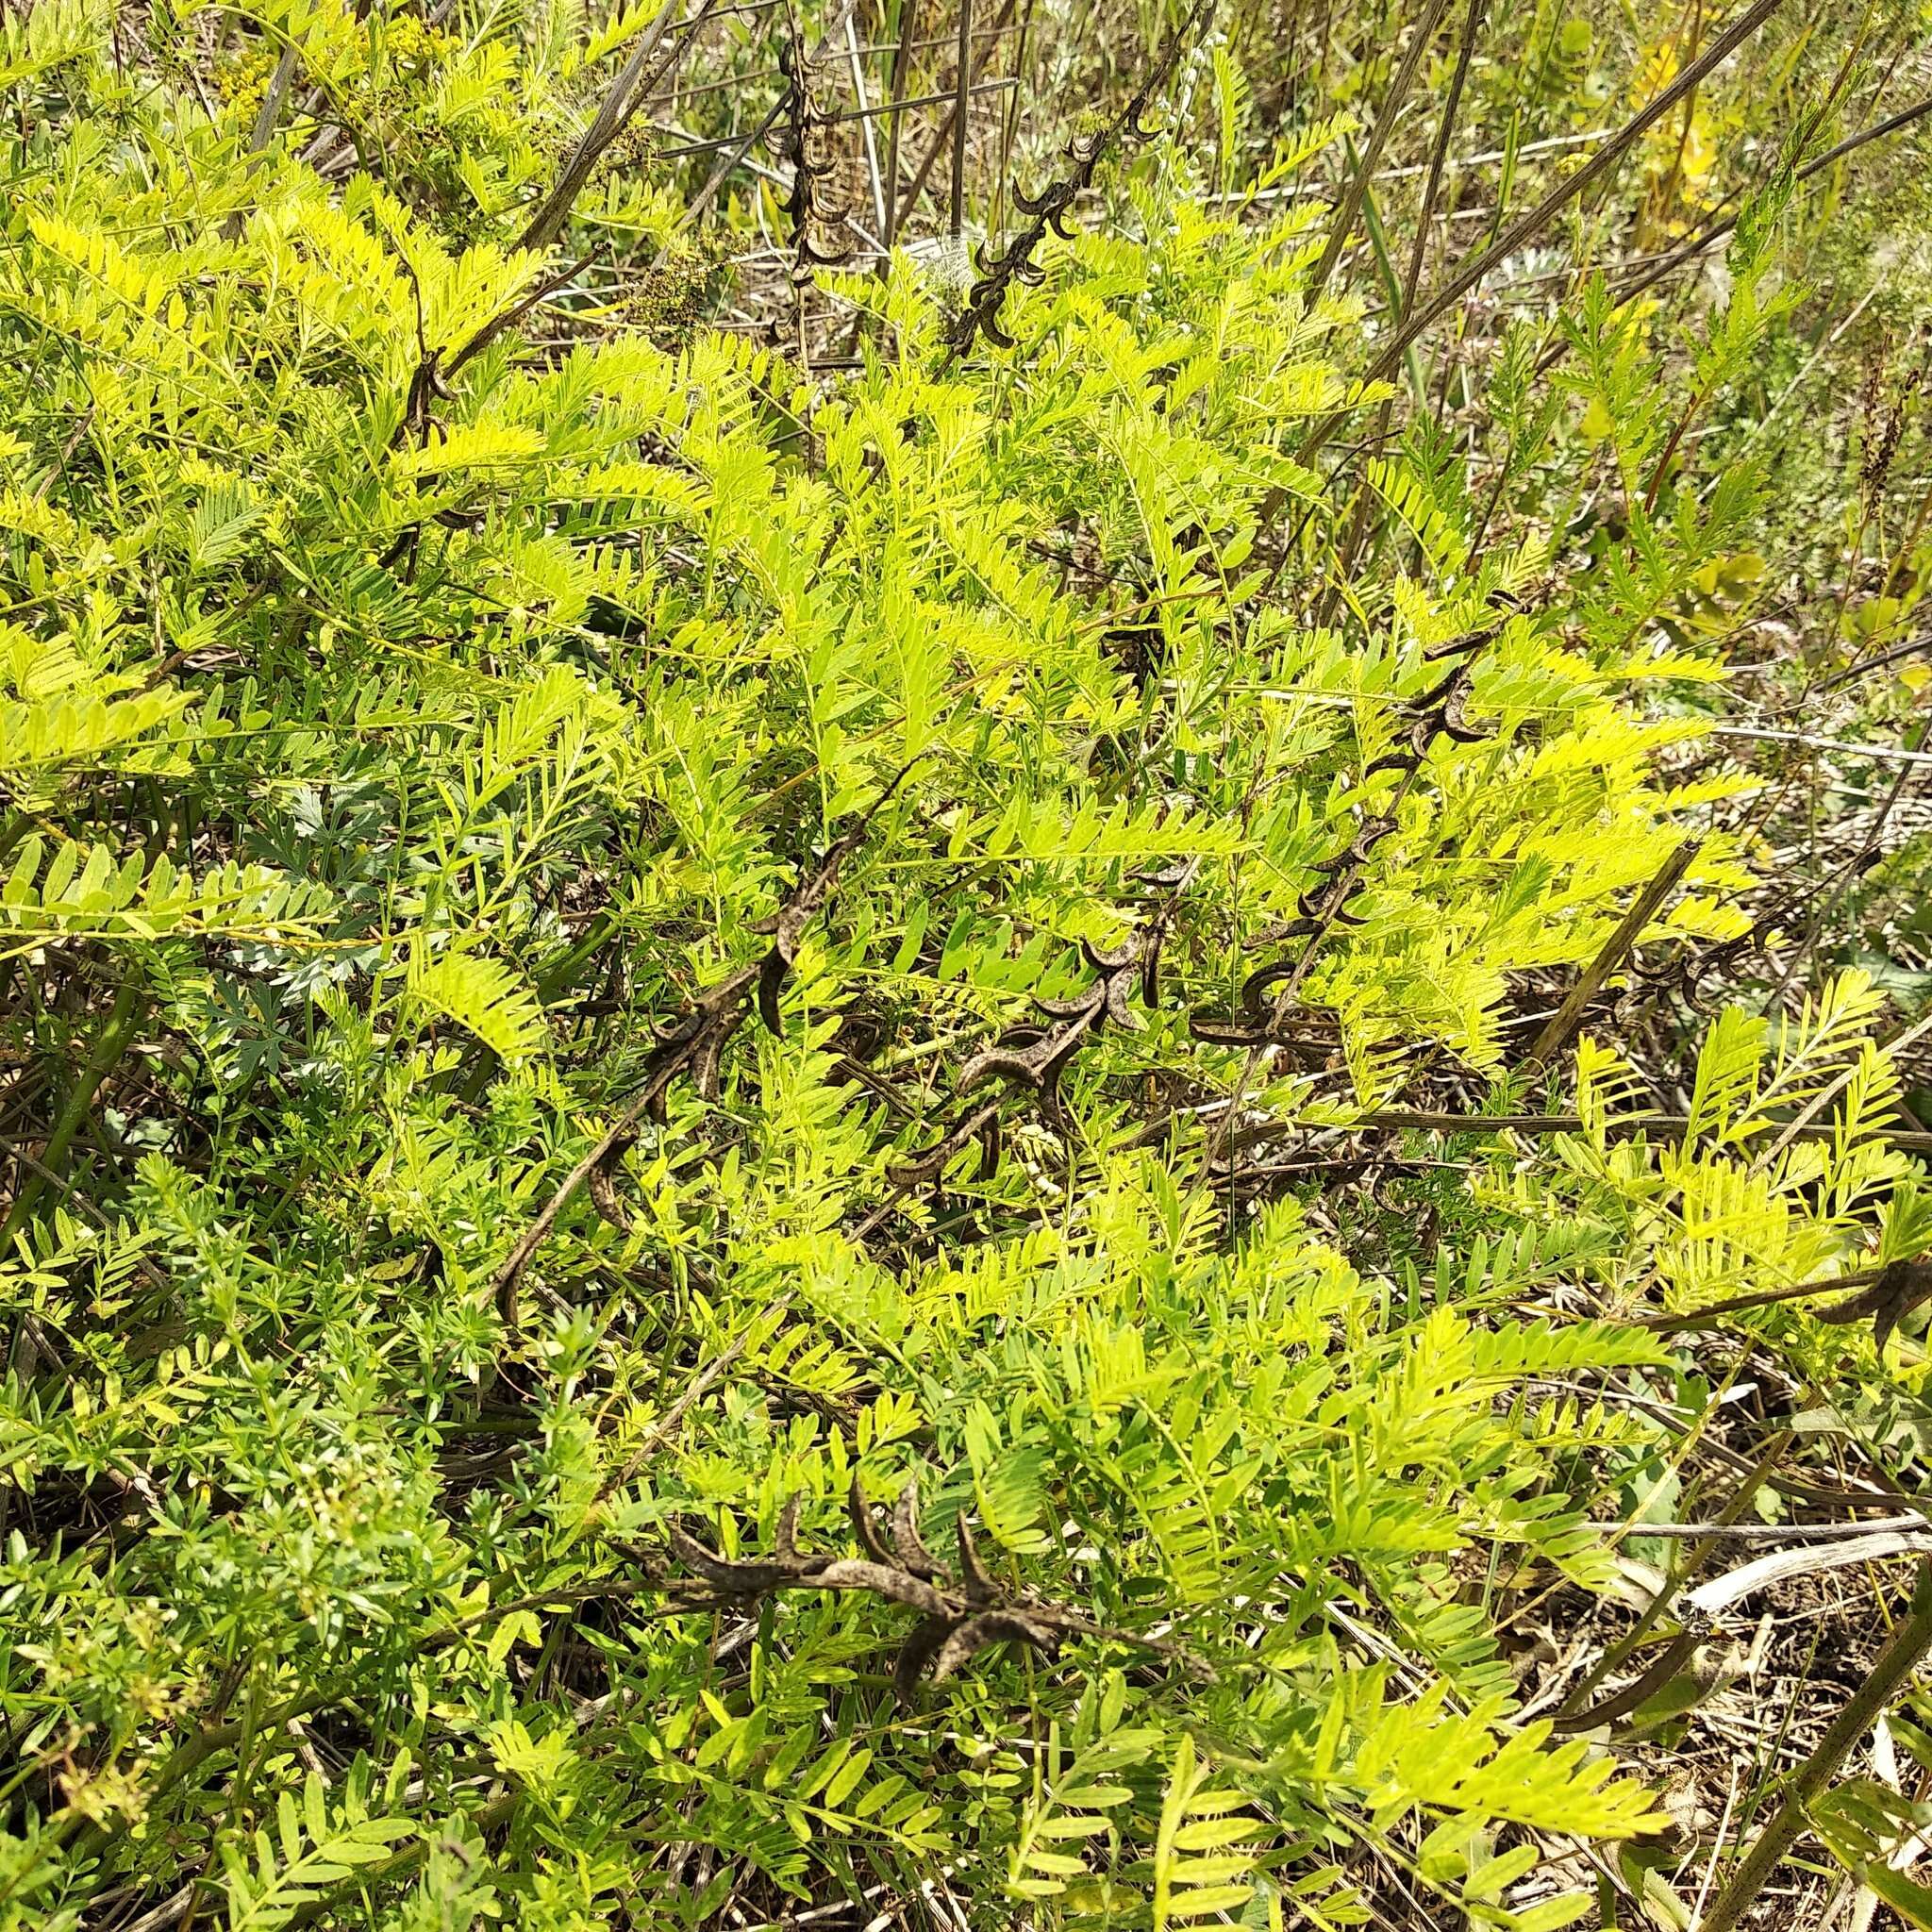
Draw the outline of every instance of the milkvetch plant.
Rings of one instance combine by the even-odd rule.
[[[1309,294],[1321,205],[1204,201],[1185,158],[1158,144],[1114,185],[1124,219],[1048,239],[969,341],[941,290],[904,253],[819,285],[846,307],[858,367],[832,385],[723,332],[646,328],[576,299],[558,275],[582,233],[670,230],[648,192],[608,181],[578,207],[554,258],[518,243],[565,153],[587,73],[624,55],[643,23],[244,8],[225,86],[205,98],[176,57],[208,16],[160,8],[147,67],[65,1],[8,24],[6,84],[32,122],[11,148],[0,249],[0,978],[18,1149],[0,1258],[1,1711],[13,1747],[0,1918],[79,1928],[136,1902],[234,1925],[705,1924],[732,1906],[771,1918],[883,1888],[908,1898],[934,1874],[982,1924],[1362,1923],[1355,1849],[1372,1846],[1473,1921],[1524,1931],[1568,1923],[1575,1897],[1524,1892],[1543,1841],[1653,1828],[1651,1793],[1594,1743],[1524,1715],[1483,1576],[1608,1588],[1614,1566],[1589,1525],[1596,1487],[1659,1450],[1657,1425],[1591,1393],[1607,1376],[1672,1372],[1665,1335],[1521,1307],[1563,1280],[1677,1294],[1849,1259],[1874,1214],[1900,1251],[1924,1227],[1910,1162],[1878,1147],[1874,1007],[1860,983],[1779,1049],[1761,1091],[1817,1099],[1823,1068],[1843,1141],[1739,1175],[1741,1098],[1772,1051],[1721,1020],[1683,1147],[1612,1150],[1600,1116],[1618,1076],[1586,1047],[1577,1133],[1475,1180],[1426,1272],[1353,1251],[1291,1193],[1230,1208],[1230,1161],[1258,1126],[1356,1121],[1423,1063],[1510,1078],[1512,983],[1583,966],[1719,787],[1673,787],[1658,757],[1697,724],[1650,694],[1721,675],[1694,620],[1742,547],[1756,488],[1656,489],[1676,408],[1703,408],[1751,341],[1755,234],[1688,396],[1654,387],[1636,324],[1601,288],[1572,319],[1574,414],[1630,497],[1623,541],[1580,574],[1554,570],[1548,534],[1492,541],[1462,456],[1426,422],[1363,466],[1377,540],[1325,584],[1336,485],[1303,458],[1318,425],[1374,413],[1360,297]],[[1748,924],[1727,898],[1749,879],[1737,847],[1711,839],[1651,939],[1719,945]],[[327,126],[258,133],[287,49]]]

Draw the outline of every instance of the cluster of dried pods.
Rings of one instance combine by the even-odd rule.
[[[1002,1081],[1006,1091],[1029,1091],[1049,1122],[1057,1126],[1063,1121],[1058,1090],[1060,1077],[1080,1048],[1098,1035],[1108,1022],[1126,1031],[1142,1030],[1146,1023],[1128,1005],[1137,984],[1145,991],[1156,964],[1158,941],[1149,934],[1136,934],[1119,950],[1105,953],[1083,941],[1081,952],[1095,976],[1082,992],[1068,1001],[1034,997],[1033,1004],[1048,1024],[1026,1022],[1005,1030],[995,1043],[966,1060],[955,1087],[960,1100],[992,1079]],[[963,1114],[934,1145],[891,1171],[894,1181],[903,1185],[933,1177],[975,1138],[982,1144],[982,1171],[990,1171],[998,1159],[999,1097]]]
[[[821,187],[837,171],[837,160],[826,135],[825,121],[813,103],[810,83],[811,59],[795,28],[779,43],[776,62],[787,88],[780,112],[784,125],[783,150],[792,164],[792,180],[782,208],[791,222],[800,279],[808,282],[811,266],[831,266],[844,259],[848,250],[836,246],[829,252],[820,246],[822,237],[840,233],[844,212],[826,202]]]
[[[1051,1655],[1069,1633],[1096,1634],[1096,1627],[1069,1610],[1012,1596],[985,1569],[963,1511],[956,1520],[958,1576],[955,1580],[927,1549],[921,1537],[916,1482],[909,1477],[882,1528],[856,1474],[847,1499],[851,1526],[862,1555],[853,1557],[812,1554],[796,1546],[801,1499],[794,1494],[782,1507],[770,1554],[741,1560],[730,1559],[674,1525],[667,1534],[671,1554],[692,1575],[666,1583],[673,1608],[684,1609],[743,1608],[784,1590],[863,1591],[919,1612],[919,1620],[899,1649],[892,1680],[902,1701],[910,1702],[923,1676],[942,1683],[991,1645],[1011,1641]]]
[[[617,1126],[599,1142],[584,1170],[593,1202],[606,1218],[627,1232],[631,1220],[615,1191],[614,1173],[645,1117],[662,1125],[667,1120],[666,1096],[675,1078],[689,1073],[702,1097],[713,1100],[719,1092],[723,1050],[745,1020],[754,998],[762,1022],[774,1037],[783,1037],[780,998],[808,924],[833,892],[844,862],[861,843],[874,817],[893,796],[913,766],[908,763],[785,900],[778,911],[751,928],[772,939],[761,958],[697,992],[669,1022],[653,1022],[654,1045],[645,1058],[640,1082]]]
[[[1210,1043],[1280,1047],[1324,1061],[1337,1042],[1285,1031],[1286,1017],[1325,936],[1336,925],[1360,924],[1349,904],[1360,891],[1376,847],[1397,828],[1397,809],[1439,736],[1468,743],[1486,735],[1466,717],[1474,658],[1500,633],[1500,622],[1433,647],[1426,657],[1448,667],[1433,685],[1400,707],[1396,743],[1366,767],[1363,777],[1390,769],[1402,774],[1387,808],[1359,824],[1348,846],[1313,866],[1319,879],[1301,895],[1297,918],[1262,935],[1263,941],[1295,938],[1305,942],[1295,958],[1272,962],[1248,976],[1242,989],[1241,1012],[1232,1020],[1196,1015],[1189,1023],[1195,1037]],[[1059,1080],[1074,1058],[1110,1023],[1124,1031],[1141,1030],[1146,1023],[1128,1004],[1137,987],[1149,1008],[1158,1002],[1158,964],[1171,903],[1116,950],[1106,953],[1084,941],[1082,950],[1094,976],[1081,992],[1069,1000],[1033,1000],[1044,1022],[1023,1022],[963,1063],[954,1093],[960,1102],[991,1079],[1003,1082],[1003,1093],[960,1113],[937,1141],[891,1172],[901,1189],[936,1177],[975,1140],[980,1145],[982,1174],[997,1164],[1002,1099],[1015,1091],[1032,1095],[1050,1126],[1062,1124]]]
[[[961,1111],[936,1142],[891,1171],[901,1190],[933,1178],[976,1141],[986,1173],[999,1162],[1002,1105],[1015,1091],[1031,1096],[1051,1126],[1064,1124],[1058,1084],[1074,1057],[1110,1024],[1124,1031],[1143,1030],[1145,1022],[1130,1004],[1137,989],[1147,1007],[1158,1005],[1159,961],[1168,918],[1185,878],[1161,880],[1176,889],[1159,914],[1111,952],[1081,943],[1093,978],[1072,999],[1034,998],[1041,1018],[1015,1024],[962,1065],[954,1091],[960,1103],[992,1080],[1002,1084],[998,1095]],[[1325,934],[1336,924],[1359,923],[1349,910],[1377,845],[1396,828],[1395,811],[1439,734],[1465,742],[1483,735],[1465,717],[1474,657],[1499,633],[1497,624],[1435,647],[1427,656],[1450,666],[1436,684],[1403,706],[1397,744],[1363,773],[1395,770],[1403,775],[1387,810],[1362,822],[1347,848],[1314,866],[1324,881],[1303,892],[1298,918],[1264,937],[1305,939],[1299,957],[1262,967],[1243,983],[1241,1013],[1232,1022],[1197,1016],[1190,1022],[1195,1037],[1213,1043],[1282,1046],[1326,1055],[1333,1043],[1284,1033],[1285,1014]],[[688,1072],[705,1097],[716,1096],[723,1049],[745,1018],[754,990],[763,1023],[775,1035],[783,1031],[778,1001],[808,924],[827,901],[843,863],[907,774],[904,770],[761,928],[774,936],[765,956],[698,993],[674,1020],[658,1024],[638,1096],[586,1170],[592,1200],[608,1219],[627,1229],[630,1220],[615,1191],[614,1172],[644,1115],[662,1123],[673,1078]]]
[[[1353,908],[1377,849],[1397,828],[1399,808],[1439,738],[1470,743],[1486,734],[1466,716],[1475,659],[1502,630],[1501,620],[1429,649],[1426,659],[1446,666],[1432,685],[1398,707],[1394,743],[1364,768],[1363,778],[1388,771],[1400,778],[1383,809],[1359,821],[1347,846],[1312,866],[1318,878],[1300,895],[1297,917],[1261,935],[1261,941],[1299,940],[1296,955],[1272,961],[1247,975],[1234,1018],[1195,1015],[1189,1021],[1194,1037],[1214,1044],[1279,1048],[1325,1060],[1336,1042],[1286,1030],[1288,1016],[1324,940],[1337,926],[1362,923]],[[1113,951],[1081,943],[1092,979],[1071,999],[1034,998],[1039,1017],[1011,1026],[962,1065],[954,1091],[960,1104],[995,1080],[1000,1091],[960,1110],[936,1141],[891,1170],[891,1181],[901,1191],[935,1177],[976,1141],[984,1174],[999,1162],[1004,1105],[1016,1093],[1031,1099],[1051,1127],[1064,1125],[1059,1084],[1069,1065],[1108,1026],[1138,1032],[1147,1024],[1131,1003],[1137,990],[1149,1008],[1158,1002],[1158,966],[1173,900]],[[584,1171],[595,1206],[620,1227],[630,1224],[615,1188],[615,1170],[645,1116],[663,1123],[667,1091],[675,1077],[688,1073],[708,1099],[718,1092],[721,1055],[755,1002],[773,1034],[783,1030],[778,1000],[807,926],[830,896],[843,863],[907,774],[904,770],[761,927],[774,941],[762,958],[700,991],[672,1021],[658,1024],[636,1098]]]
[[[1124,139],[1140,145],[1153,139],[1157,131],[1142,125],[1142,116],[1169,77],[1183,47],[1207,25],[1216,0],[1202,0],[1189,20],[1169,37],[1137,92],[1111,123],[1086,139],[1074,141],[1066,151],[1071,171],[1031,198],[1013,187],[1011,201],[1030,220],[1005,251],[993,260],[980,259],[981,275],[945,334],[950,357],[967,355],[981,333],[1003,348],[1015,346],[1001,325],[1000,315],[1008,291],[1013,282],[1037,283],[1042,275],[1032,258],[1050,229],[1067,241],[1074,238],[1064,224],[1076,200],[1090,187],[1104,158]]]
[[[1190,1024],[1194,1037],[1212,1043],[1258,1047],[1276,1043],[1294,1048],[1307,1043],[1282,1032],[1283,1024],[1325,937],[1337,925],[1358,925],[1364,922],[1350,907],[1360,892],[1376,848],[1398,829],[1400,805],[1417,777],[1435,740],[1441,735],[1459,743],[1477,741],[1488,734],[1465,717],[1474,658],[1501,630],[1498,625],[1463,634],[1424,653],[1428,660],[1450,664],[1435,684],[1399,708],[1396,743],[1362,770],[1363,780],[1388,770],[1401,774],[1386,808],[1360,821],[1347,846],[1312,866],[1318,881],[1300,893],[1297,917],[1257,935],[1257,944],[1300,939],[1304,943],[1293,956],[1275,959],[1248,975],[1241,988],[1240,1014],[1231,1021],[1195,1017]]]

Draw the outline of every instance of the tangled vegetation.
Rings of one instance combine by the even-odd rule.
[[[0,1927],[80,1932],[199,1927],[1151,1926],[1931,1924],[1932,1757],[1911,1677],[1932,1637],[1924,1308],[1932,1297],[1932,831],[1918,596],[1932,541],[1924,395],[1923,24],[1908,7],[1485,4],[973,8],[372,0],[42,0],[0,15],[8,225],[0,254]]]

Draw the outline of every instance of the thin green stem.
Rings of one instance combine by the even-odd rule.
[[[98,1040],[70,1088],[47,1141],[37,1158],[39,1164],[22,1187],[0,1228],[0,1244],[6,1243],[25,1224],[48,1183],[41,1168],[57,1174],[92,1107],[100,1088],[126,1049],[144,1008],[142,984],[132,965],[124,977]]]

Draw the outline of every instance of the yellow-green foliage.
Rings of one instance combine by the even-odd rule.
[[[859,370],[832,389],[724,333],[666,347],[572,299],[525,308],[556,264],[514,246],[605,64],[646,17],[416,20],[342,6],[259,8],[214,100],[168,65],[172,15],[156,8],[154,72],[120,63],[89,9],[58,4],[6,26],[5,75],[35,124],[13,146],[0,279],[0,837],[8,1095],[55,1095],[5,1223],[0,1697],[18,1770],[0,1862],[0,1925],[74,1929],[193,1887],[200,1921],[237,1927],[702,1924],[737,1892],[766,1913],[944,1874],[979,1923],[1357,1923],[1345,1848],[1373,1843],[1484,1924],[1555,1926],[1572,1905],[1507,1907],[1534,1854],[1499,1832],[1627,1836],[1656,1814],[1604,1753],[1524,1722],[1479,1598],[1486,1571],[1605,1586],[1591,1497],[1660,1441],[1644,1417],[1571,1391],[1615,1369],[1673,1372],[1659,1337],[1506,1312],[1560,1275],[1702,1293],[1834,1265],[1905,1165],[1867,1144],[1886,1082],[1858,986],[1774,1050],[1742,1021],[1719,1025],[1696,1107],[1713,1140],[1661,1152],[1605,1142],[1605,1056],[1591,1049],[1583,1134],[1494,1180],[1488,1232],[1448,1231],[1430,1280],[1350,1257],[1291,1197],[1230,1223],[1196,1118],[1276,1122],[1386,1101],[1414,1056],[1499,1075],[1510,975],[1586,961],[1682,836],[1648,691],[1719,669],[1697,633],[1659,657],[1655,625],[1743,547],[1751,478],[1631,512],[1624,547],[1575,580],[1551,579],[1541,541],[1490,543],[1457,456],[1418,433],[1366,468],[1392,532],[1315,614],[1326,552],[1297,522],[1329,485],[1297,457],[1315,425],[1383,400],[1358,383],[1359,298],[1304,299],[1320,204],[1205,212],[1174,155],[1134,180],[1133,220],[1056,249],[1004,313],[1016,347],[947,362],[942,303],[909,259],[824,286],[858,314]],[[847,1548],[852,1481],[887,1502],[915,1480],[935,1550],[970,1521],[992,1591],[1079,1616],[1046,1645],[984,1645],[902,1708],[890,1681],[911,1598],[806,1587],[694,1612],[667,1536],[756,1553]],[[1341,1073],[1283,1072],[1231,1035],[1249,974],[1307,941],[1280,932],[1383,819],[1299,991]],[[1627,481],[1657,445],[1618,399],[1650,377],[1597,297],[1579,308],[1578,412],[1601,402]],[[1841,1071],[1845,1143],[1746,1159],[1767,1095],[1798,1101]],[[1655,937],[1734,938],[1738,858],[1714,841]],[[282,47],[339,131],[250,141]],[[1049,1078],[974,1059],[1024,1054],[1086,1011]],[[1429,697],[1457,655],[1470,666],[1448,729]],[[609,184],[587,223],[655,222]]]

